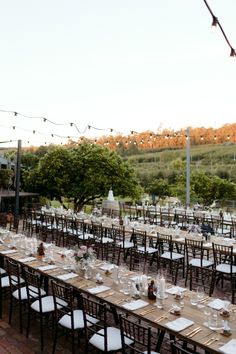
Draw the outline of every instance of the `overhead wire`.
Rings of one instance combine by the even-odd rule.
[[[234,49],[229,40],[218,18],[213,12],[207,1],[208,0],[203,0],[206,6],[212,17],[212,26],[215,27],[219,26],[220,30],[221,31],[223,35],[225,40],[230,48],[230,57],[235,57],[236,55],[235,49]]]

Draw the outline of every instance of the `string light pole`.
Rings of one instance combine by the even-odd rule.
[[[21,161],[21,151],[22,141],[20,140],[18,140],[17,157],[16,161],[15,178],[15,202],[14,221],[14,226],[16,230],[17,228],[19,217],[19,199],[20,183],[20,179]]]
[[[190,206],[190,128],[188,127],[186,131],[186,167],[186,208],[189,208]]]

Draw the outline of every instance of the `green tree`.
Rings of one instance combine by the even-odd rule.
[[[0,169],[0,187],[3,188],[7,189],[11,186],[12,182],[12,179],[14,175],[14,172],[10,169]]]
[[[156,179],[152,181],[149,186],[148,189],[150,193],[159,197],[160,198],[162,198],[170,195],[170,191],[168,182],[164,179]]]
[[[24,178],[25,184],[29,190],[38,191],[41,195],[57,199],[61,201],[62,197],[71,198],[74,202],[75,209],[79,210],[87,203],[97,198],[105,197],[112,186],[115,195],[123,197],[139,198],[142,191],[133,168],[129,164],[124,162],[120,156],[115,152],[101,146],[87,144],[85,143],[76,148],[67,149],[60,147],[50,151],[40,159],[38,167],[31,171],[26,171]]]

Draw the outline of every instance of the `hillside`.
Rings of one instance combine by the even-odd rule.
[[[174,172],[181,172],[185,170],[186,162],[186,149],[175,149],[162,149],[154,151],[147,150],[143,150],[138,153],[124,157],[134,168],[137,172],[142,182],[143,181],[149,181],[153,178],[162,176],[167,177]],[[228,143],[224,144],[216,145],[205,145],[191,146],[191,170],[202,170],[219,176],[219,177],[228,179],[236,183],[236,144]]]

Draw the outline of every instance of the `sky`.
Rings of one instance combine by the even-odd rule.
[[[76,139],[82,136],[95,137],[111,133],[108,128],[114,129],[113,135],[119,132],[125,135],[132,131],[140,132],[149,130],[156,132],[161,129],[170,128],[176,130],[190,126],[197,127],[203,126],[216,128],[228,123],[236,123],[235,104],[236,58],[229,58],[230,50],[219,29],[211,30],[212,17],[202,0],[41,0],[0,0],[0,41],[1,45],[0,66],[0,146],[8,146],[1,141],[17,140],[21,138],[23,146],[67,142],[67,135]],[[210,6],[220,22],[234,48],[236,48],[236,0],[207,0]],[[45,117],[46,122],[41,118],[26,118],[22,116]],[[23,115],[14,115],[10,112],[18,112]],[[86,129],[88,125],[96,128]]]

